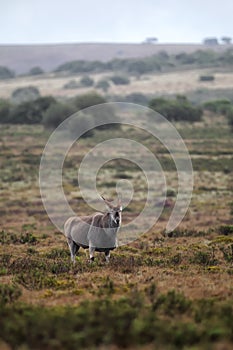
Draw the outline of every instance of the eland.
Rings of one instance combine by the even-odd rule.
[[[102,197],[107,209],[108,210],[104,213],[97,212],[88,216],[77,216],[69,218],[65,223],[64,228],[64,235],[66,236],[71,256],[71,261],[75,264],[75,257],[80,247],[85,249],[89,249],[90,261],[94,261],[94,255],[95,251],[100,252],[104,252],[106,261],[109,262],[110,256],[110,251],[117,247],[117,233],[119,230],[121,223],[121,218],[122,206],[119,198],[116,206],[110,201]]]

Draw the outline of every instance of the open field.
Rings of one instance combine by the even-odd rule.
[[[233,342],[233,282],[233,241],[232,222],[233,160],[232,156],[233,140],[226,120],[223,116],[205,115],[203,122],[191,124],[177,123],[176,127],[184,139],[192,158],[194,170],[194,191],[190,207],[185,218],[176,231],[168,235],[164,234],[165,225],[175,201],[177,186],[177,178],[168,153],[151,138],[131,128],[111,131],[111,137],[127,137],[137,140],[151,149],[164,167],[169,193],[169,204],[164,210],[156,226],[136,241],[113,251],[110,262],[107,266],[101,254],[97,254],[95,263],[89,264],[86,252],[81,250],[74,268],[70,263],[68,248],[64,236],[54,228],[43,209],[38,186],[38,168],[42,151],[49,135],[41,126],[16,126],[2,125],[0,131],[0,228],[0,305],[9,305],[0,310],[0,337],[3,349],[38,349],[70,349],[85,348],[116,349],[124,347],[146,349],[162,348],[231,349]],[[129,178],[137,187],[134,200],[123,212],[123,222],[130,220],[140,209],[145,190],[145,181],[139,170],[116,160],[104,166],[99,176],[98,188],[110,197],[115,197],[115,182],[121,178]],[[87,213],[87,208],[81,197],[77,183],[77,172],[81,159],[92,146],[109,136],[108,131],[97,131],[92,138],[81,139],[79,148],[73,147],[64,163],[64,190],[74,211],[80,214]],[[164,79],[164,88],[169,81]],[[162,87],[162,79],[158,85]],[[173,82],[179,77],[173,77]]]
[[[74,267],[70,262],[69,250],[64,236],[51,222],[42,204],[38,180],[41,155],[51,132],[39,124],[29,125],[0,124],[0,349],[28,350],[98,349],[103,350],[134,349],[177,349],[230,350],[233,346],[233,135],[225,115],[204,110],[203,119],[199,122],[179,121],[174,124],[184,141],[191,157],[194,171],[194,188],[189,208],[183,220],[173,232],[165,234],[165,228],[175,204],[178,192],[178,178],[174,162],[165,146],[147,132],[129,125],[103,130],[95,130],[93,136],[82,138],[68,151],[63,168],[63,190],[70,205],[77,215],[91,214],[92,210],[83,199],[77,174],[83,157],[97,145],[108,139],[123,138],[134,140],[148,148],[157,157],[166,178],[166,187],[159,176],[150,204],[154,211],[162,207],[162,212],[156,224],[147,232],[141,232],[138,239],[127,245],[121,246],[112,252],[109,265],[105,263],[103,254],[96,253],[94,263],[89,263],[88,253],[81,248]],[[154,97],[180,94],[186,96],[197,105],[210,99],[227,98],[233,103],[233,75],[229,56],[228,64],[210,66],[196,63],[192,66],[175,64],[162,71],[154,70],[147,74],[135,74],[131,71],[118,70],[87,74],[95,81],[91,87],[81,87],[80,80],[86,73],[72,75],[68,72],[46,73],[35,76],[20,76],[7,80],[0,80],[0,99],[9,99],[10,113],[20,107],[12,97],[12,92],[21,87],[36,86],[42,96],[54,96],[59,102],[72,103],[71,98],[95,90],[108,101],[122,101],[128,94],[141,93],[145,101]],[[97,46],[93,44],[75,45],[8,47],[1,48],[0,65],[6,65],[20,73],[28,72],[31,67],[39,65],[46,71],[50,71],[62,63],[75,59],[98,60],[107,61],[113,58],[144,57],[165,50],[170,54],[188,53],[204,47],[193,45],[110,45]],[[147,199],[147,182],[144,173],[132,162],[117,158],[118,148],[114,157],[102,166],[97,175],[96,189],[107,198],[116,198],[116,183],[122,179],[130,181],[134,188],[133,200],[123,210],[123,224],[130,222],[140,213]],[[129,85],[114,85],[110,78],[118,74],[129,78]],[[96,88],[96,83],[105,78],[110,85],[106,92]],[[75,80],[76,88],[63,88],[70,80]],[[213,81],[200,81],[200,76],[214,76]],[[90,185],[92,180],[88,171],[85,176]],[[54,203],[54,210],[58,213],[59,203]],[[219,45],[215,50],[223,50],[225,45]],[[167,195],[164,207],[161,198]],[[108,152],[113,151],[115,146],[110,145]],[[138,152],[131,146],[132,153]],[[143,126],[144,116],[140,116]]]
[[[200,95],[202,90],[207,89],[214,93],[215,90],[233,89],[233,74],[232,72],[211,68],[204,68],[206,69],[185,70],[166,73],[162,73],[146,74],[141,76],[140,79],[133,76],[130,77],[130,84],[126,85],[114,85],[112,82],[107,92],[108,95],[117,95],[124,96],[128,94],[140,92],[147,95],[182,94],[190,93],[194,91],[199,91]],[[38,88],[42,96],[51,95],[60,98],[68,98],[94,90],[98,91],[99,93],[103,94],[103,90],[93,87],[82,87],[74,89],[64,89],[64,85],[68,83],[71,80],[75,80],[79,82],[81,75],[67,76],[61,76],[53,74],[46,74],[38,77],[18,77],[14,79],[4,80],[0,80],[0,98],[10,98],[15,89],[21,87],[34,86]],[[108,79],[114,74],[108,73],[99,73],[97,74],[90,74],[90,76],[94,81],[95,84],[102,79]],[[199,79],[201,75],[214,75],[215,79],[212,81],[200,82]]]

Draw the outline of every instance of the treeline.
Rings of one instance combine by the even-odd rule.
[[[233,65],[233,49],[229,49],[222,52],[217,52],[210,50],[198,50],[192,53],[187,53],[185,52],[177,54],[169,54],[165,51],[162,51],[155,55],[149,57],[139,58],[114,59],[107,62],[97,61],[98,60],[93,61],[79,60],[67,62],[57,67],[53,72],[58,73],[78,74],[110,71],[125,72],[134,75],[139,75],[159,71],[164,71],[185,66],[203,67],[216,66],[221,66],[225,65],[229,66]],[[14,71],[6,67],[0,66],[0,79],[7,79],[14,78],[16,75]],[[45,73],[40,67],[36,66],[31,68],[25,75],[37,75]]]
[[[7,68],[9,67],[4,66],[0,66],[0,78],[1,80],[6,79],[11,79],[16,77],[16,74],[14,70]],[[24,75],[30,75],[28,76],[35,75],[39,75],[44,73],[44,71],[38,66],[34,67],[33,67]]]
[[[107,102],[107,100],[102,96],[94,92],[79,95],[63,102],[57,100],[51,96],[46,96],[44,97],[38,96],[38,92],[32,87],[17,89],[12,95],[14,102],[19,95],[23,102],[17,103],[7,100],[0,100],[0,123],[25,124],[42,124],[46,127],[55,128],[66,118],[76,112],[91,106]],[[201,120],[202,114],[202,108],[193,105],[188,99],[183,96],[178,96],[174,99],[156,98],[148,100],[143,94],[130,94],[124,100],[124,102],[132,102],[146,105],[165,116],[168,120],[173,121],[182,120],[192,122]],[[30,96],[30,100],[24,100],[26,96]],[[107,122],[108,120],[107,114],[105,118]],[[34,99],[31,98],[34,93]]]
[[[95,92],[85,93],[63,101],[56,100],[53,96],[38,96],[38,91],[32,87],[18,89],[11,95],[17,100],[18,95],[22,99],[21,102],[15,103],[15,100],[0,100],[0,123],[23,124],[41,124],[48,128],[55,128],[68,117],[74,113],[92,106],[108,102],[103,96]],[[208,110],[217,114],[221,114],[227,117],[233,130],[233,105],[231,101],[227,100],[218,100],[204,103],[203,105],[195,105],[183,95],[178,95],[174,98],[154,98],[150,99],[142,94],[138,93],[134,93],[126,96],[124,99],[118,99],[118,101],[136,103],[144,105],[161,114],[171,122],[177,121],[194,122],[201,121],[204,110]],[[95,113],[90,112],[88,116],[85,114],[80,115],[80,122],[90,127],[94,124]],[[105,109],[105,115],[100,116],[108,123],[114,112],[109,105],[109,110]],[[34,98],[29,100],[24,100],[28,93],[31,99],[34,93]],[[105,126],[105,130],[114,126],[110,124]],[[91,136],[91,133],[85,136]],[[117,122],[117,115],[115,117]],[[152,121],[153,123],[153,114]]]
[[[155,55],[149,57],[133,59],[114,59],[107,62],[78,60],[65,63],[56,68],[54,72],[66,72],[71,74],[90,73],[108,71],[123,71],[132,74],[143,74],[155,71],[161,71],[178,67],[192,65],[204,67],[209,66],[233,65],[233,49],[230,49],[223,52],[217,52],[210,50],[199,50],[193,53],[185,53],[185,52],[174,55],[168,55],[166,51],[162,51]]]

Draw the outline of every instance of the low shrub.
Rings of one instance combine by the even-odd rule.
[[[33,67],[29,70],[28,76],[29,75],[40,75],[44,73],[43,69],[41,67],[37,66]]]
[[[10,112],[10,108],[11,106],[9,101],[8,100],[0,99],[0,123],[7,123],[9,119]]]
[[[169,120],[172,121],[187,121],[191,122],[200,121],[202,117],[202,109],[193,105],[184,97],[178,96],[176,99],[172,100],[167,99],[163,98],[155,98],[150,101],[149,102],[149,108],[150,108],[157,112],[161,114]]]
[[[154,288],[147,292],[152,296],[152,305],[145,305],[142,295],[136,289],[129,297],[116,300],[110,300],[113,289],[108,280],[106,285],[110,296],[106,297],[98,296],[97,300],[81,302],[78,306],[74,304],[70,307],[57,306],[48,308],[39,306],[17,305],[0,308],[0,338],[12,348],[26,347],[36,349],[68,349],[125,348],[139,348],[144,345],[155,348],[185,349],[190,348],[213,348],[215,340],[232,345],[232,305],[228,302],[219,302],[209,299],[193,301],[174,291],[170,291],[166,294],[156,296]]]
[[[10,79],[15,77],[15,75],[14,71],[4,66],[0,66],[0,79]]]
[[[41,97],[33,101],[29,101],[18,104],[20,105],[12,106],[9,117],[8,118],[5,122],[15,124],[38,124],[42,122],[43,116],[44,114],[51,105],[55,103],[55,99],[51,96],[47,96],[45,97]]]
[[[232,107],[229,107],[226,113],[227,119],[228,117],[228,122],[230,126],[232,131],[233,131],[233,105],[230,106]]]
[[[12,92],[11,98],[12,102],[18,104],[29,101],[33,101],[39,98],[40,97],[40,93],[38,88],[34,86],[29,86],[25,87],[21,87],[16,89]]]
[[[110,80],[116,85],[126,85],[130,83],[130,81],[127,77],[123,76],[116,75],[111,77],[110,76]]]
[[[76,111],[80,110],[96,105],[101,104],[106,102],[105,98],[95,92],[91,92],[89,93],[83,94],[78,96],[74,98],[72,102],[76,108]]]
[[[233,225],[223,225],[219,227],[219,232],[223,235],[233,235]]]
[[[93,131],[94,125],[94,120],[92,116],[93,115],[88,115],[81,112],[79,112],[75,118],[69,121],[68,127],[71,135],[73,137],[77,136],[77,134],[81,135],[82,138],[90,137],[94,135],[94,129]],[[89,130],[87,131],[83,133],[84,130]]]
[[[148,100],[147,96],[141,93],[133,93],[126,95],[124,99],[125,102],[133,103],[147,106],[148,104]]]
[[[80,84],[75,80],[70,80],[70,81],[65,84],[64,84],[63,88],[66,89],[75,89],[80,88]]]
[[[66,104],[59,102],[55,102],[50,105],[48,109],[44,112],[43,116],[42,123],[46,128],[55,128],[68,117],[72,115],[76,111],[75,107],[71,104]]]
[[[0,243],[3,244],[23,244],[27,243],[32,244],[36,244],[37,242],[37,240],[35,236],[31,233],[26,232],[25,234],[24,232],[19,234],[18,234],[7,232],[3,230],[0,233]]]
[[[208,101],[203,104],[203,108],[206,110],[216,113],[220,113],[221,114],[226,115],[229,109],[230,107],[231,109],[231,101],[227,99],[220,99],[218,100]]]
[[[110,86],[110,82],[109,84],[108,80],[104,79],[100,80],[99,80],[96,85],[96,88],[102,89],[104,92],[107,92]]]
[[[203,82],[208,81],[214,81],[215,79],[216,78],[212,75],[202,75],[199,77],[199,81]]]
[[[94,81],[91,77],[87,76],[83,76],[80,81],[81,86],[86,87],[90,87],[94,85]]]
[[[21,289],[16,285],[10,284],[4,284],[0,283],[0,304],[1,308],[4,304],[11,303],[17,300],[21,295]]]
[[[208,101],[203,104],[203,108],[212,112],[219,114],[221,114],[227,117],[229,126],[230,126],[232,131],[233,131],[233,105],[231,101],[227,99],[222,99],[218,100]]]

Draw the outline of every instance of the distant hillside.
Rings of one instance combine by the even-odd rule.
[[[169,54],[174,54],[182,52],[191,53],[198,50],[210,49],[216,51],[222,51],[227,49],[233,45],[218,45],[209,47],[201,44],[126,44],[104,43],[92,43],[80,44],[57,44],[35,45],[0,45],[0,66],[6,66],[14,70],[18,74],[25,73],[34,66],[39,66],[46,71],[50,71],[54,69],[59,65],[72,60],[91,60],[108,61],[115,58],[129,58],[144,57],[156,54],[161,51],[165,51]]]

